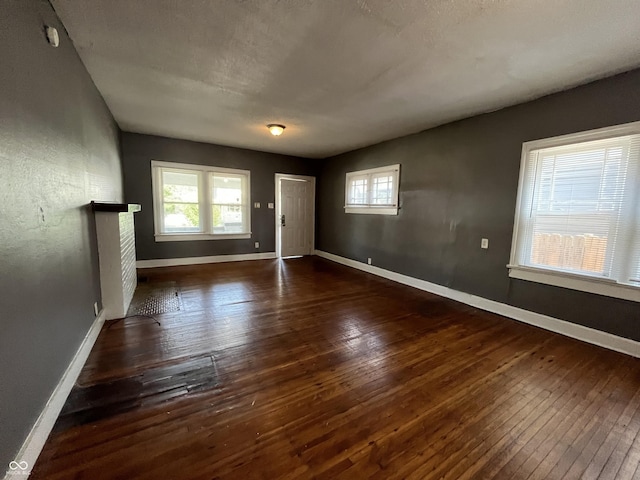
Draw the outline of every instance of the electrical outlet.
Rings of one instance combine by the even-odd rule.
[[[481,243],[481,248],[484,249],[488,249],[489,247],[489,240],[486,238],[482,238]]]
[[[94,309],[94,313],[96,317],[99,315],[98,304],[98,302],[94,302],[94,306],[93,304]]]
[[[259,242],[255,242],[255,247],[256,249],[259,248],[260,245]]]
[[[369,266],[370,265],[372,264],[372,260],[369,256],[369,258],[367,258],[367,262]]]
[[[254,208],[258,209],[262,207],[261,206],[260,202],[254,202]]]
[[[274,209],[274,203],[270,202],[269,204],[268,202],[268,208],[270,209]]]

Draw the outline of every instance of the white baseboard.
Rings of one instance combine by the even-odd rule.
[[[50,397],[40,415],[36,421],[14,460],[15,470],[7,470],[4,480],[26,479],[37,460],[52,429],[88,357],[105,321],[105,311],[102,310],[92,324],[83,341]]]
[[[276,259],[276,252],[265,252],[263,253],[240,254],[197,257],[191,257],[164,259],[140,260],[136,261],[136,267],[140,269],[149,268],[175,266],[195,265],[202,264],[230,262],[253,260]]]
[[[494,313],[589,343],[636,357],[640,357],[640,342],[632,340],[555,318],[452,289],[444,286],[394,272],[319,250],[315,250],[315,254],[326,259],[425,291],[463,303],[487,311]]]

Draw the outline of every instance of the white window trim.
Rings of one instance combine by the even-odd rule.
[[[358,171],[347,172],[345,178],[345,213],[354,214],[367,214],[390,215],[398,215],[399,192],[400,164],[391,165]],[[394,172],[395,176],[394,189],[394,202],[391,206],[387,205],[376,205],[366,204],[367,205],[346,204],[349,197],[349,178],[353,176],[359,176],[370,175],[383,172]],[[370,183],[367,187],[370,188]]]
[[[540,267],[525,266],[518,264],[518,248],[523,232],[519,225],[523,199],[527,164],[531,150],[565,146],[583,142],[600,140],[629,135],[640,134],[640,121],[631,123],[571,134],[542,139],[523,143],[515,215],[510,261],[507,267],[509,271],[509,277],[539,283],[611,297],[640,302],[640,287],[619,283],[612,279],[571,272],[553,270]]]
[[[617,298],[633,301],[640,302],[640,290],[636,287],[617,283],[613,280],[601,278],[585,278],[581,275],[574,274],[567,272],[561,272],[551,271],[547,272],[543,269],[509,265],[510,270],[509,276],[513,278],[565,288]]]
[[[247,176],[247,224],[251,229],[251,180],[250,171],[212,166],[151,160],[151,168],[154,224],[154,234],[156,242],[188,241],[249,239],[252,235],[251,231],[244,233],[221,234],[201,233],[162,233],[160,227],[162,220],[162,212],[159,207],[162,203],[158,186],[162,184],[159,176],[160,168],[168,168],[200,171],[204,173],[202,177],[204,185],[199,188],[199,202],[202,206],[211,204],[207,196],[209,189],[207,188],[209,174],[217,172],[224,173],[242,174]],[[203,217],[203,229],[210,232],[212,220],[206,211]]]

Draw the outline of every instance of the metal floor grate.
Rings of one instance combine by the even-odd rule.
[[[183,307],[180,292],[175,282],[163,282],[165,283],[143,284],[139,284],[137,288],[127,313],[127,316],[142,315],[151,315],[181,311]]]

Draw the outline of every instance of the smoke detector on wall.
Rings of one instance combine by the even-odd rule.
[[[54,47],[54,48],[59,46],[59,35],[57,29],[53,27],[47,26],[46,29],[46,33],[47,39],[50,45]]]

